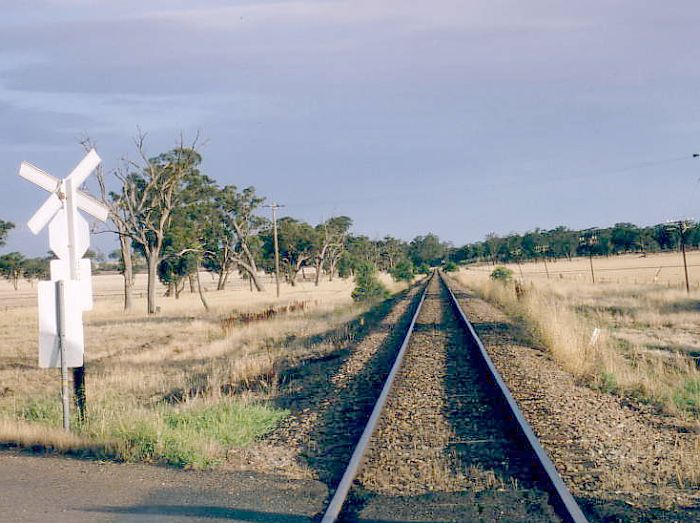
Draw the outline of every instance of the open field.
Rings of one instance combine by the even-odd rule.
[[[685,282],[682,255],[677,252],[669,253],[612,255],[607,257],[603,256],[595,256],[592,260],[596,283],[616,283],[630,285],[653,285],[659,287],[685,289]],[[570,261],[565,259],[553,260],[548,259],[546,266],[542,260],[519,264],[504,264],[511,269],[516,277],[522,277],[525,281],[547,279],[547,271],[550,279],[573,281],[585,283],[592,282],[590,260],[586,257],[576,257]],[[688,272],[691,289],[700,290],[700,251],[690,249],[687,253]],[[491,272],[493,268],[489,263],[480,265],[470,266],[470,270]]]
[[[685,292],[681,268],[669,268],[680,260],[679,255],[666,254],[643,257],[633,255],[593,259],[594,268],[601,275],[594,286],[591,280],[589,260],[585,258],[548,264],[550,279],[546,277],[543,264],[510,265],[515,280],[522,280],[520,297],[512,286],[491,281],[488,276],[494,267],[485,265],[470,267],[460,272],[457,278],[529,325],[538,339],[566,369],[595,387],[659,406],[669,413],[693,420],[700,419],[700,373],[698,369],[700,354],[700,291],[696,289],[700,270],[691,266],[691,294]],[[700,261],[700,254],[694,251],[689,257],[689,263]],[[667,281],[654,280],[654,274],[664,274]]]
[[[150,317],[145,314],[145,276],[138,275],[134,311],[124,315],[120,293],[122,282],[120,275],[99,275],[94,278],[95,309],[85,314],[88,420],[70,436],[61,431],[59,371],[37,369],[37,318],[35,290],[25,281],[17,292],[5,282],[0,283],[0,425],[0,442],[53,447],[59,450],[110,456],[120,459],[166,462],[182,466],[208,466],[225,462],[229,449],[247,445],[273,428],[287,412],[271,407],[266,400],[274,393],[276,374],[283,360],[302,358],[321,343],[341,343],[348,334],[345,324],[365,310],[351,301],[352,281],[323,282],[317,289],[311,282],[302,282],[293,288],[283,285],[281,298],[275,298],[274,283],[261,293],[250,293],[247,282],[234,280],[226,291],[216,292],[208,275],[201,274],[211,311],[205,312],[196,293],[184,292],[179,299],[159,297],[160,314]],[[222,321],[233,313],[262,310],[273,306],[279,311],[272,319],[222,328]],[[285,305],[304,303],[304,307],[286,313]],[[384,277],[386,285],[394,291],[403,288]],[[309,337],[326,333],[330,336]]]

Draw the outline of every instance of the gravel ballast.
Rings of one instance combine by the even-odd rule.
[[[700,495],[696,486],[683,484],[677,472],[684,465],[683,460],[699,452],[698,436],[677,419],[655,412],[651,407],[633,403],[622,398],[594,390],[579,382],[555,362],[548,353],[530,340],[523,326],[457,283],[451,282],[462,307],[472,323],[527,419],[591,521],[687,521],[700,521]]]
[[[393,521],[559,521],[548,501],[549,496],[534,476],[537,467],[529,450],[508,418],[492,387],[484,378],[482,365],[451,306],[446,292],[436,276],[431,283],[403,362],[358,479],[359,488],[354,493],[345,519]]]

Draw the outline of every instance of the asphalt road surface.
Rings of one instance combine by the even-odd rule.
[[[35,456],[11,450],[0,451],[0,521],[61,523],[66,522],[218,522],[302,523],[311,521],[313,516],[321,511],[327,494],[326,485],[315,481],[298,481],[246,472],[209,472],[185,471],[153,466],[86,461],[53,456]]]

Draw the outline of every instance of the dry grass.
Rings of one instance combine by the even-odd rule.
[[[635,285],[630,275],[626,283],[599,283],[558,277],[550,265],[550,280],[534,274],[533,265],[523,265],[525,292],[518,298],[513,286],[491,281],[488,276],[493,267],[483,266],[462,270],[456,278],[528,325],[536,337],[562,366],[596,388],[660,406],[667,412],[689,419],[700,419],[700,375],[697,358],[700,354],[700,292],[694,291],[688,296],[684,290],[651,283]],[[639,263],[639,257],[618,257],[611,261],[620,272],[633,275]],[[572,267],[588,264],[588,259],[571,261]],[[599,328],[601,335],[593,342],[593,330]],[[557,266],[568,267],[570,262],[558,262]],[[515,265],[514,276],[518,280],[519,272]]]
[[[600,283],[614,283],[626,285],[653,285],[661,288],[684,289],[685,283],[681,253],[640,254],[632,254],[604,257],[592,257],[596,281]],[[550,279],[590,283],[591,277],[590,260],[586,257],[569,259],[549,260],[546,267],[542,261],[524,263],[520,265],[514,263],[505,265],[513,271],[514,275],[527,281],[546,280],[548,271]],[[700,289],[700,251],[688,251],[687,258],[690,285],[694,289]],[[490,265],[471,266],[470,270],[489,272],[494,268]]]
[[[319,287],[305,281],[292,288],[283,285],[281,298],[277,299],[269,282],[264,293],[250,293],[246,282],[236,281],[226,291],[214,292],[215,283],[202,274],[211,311],[205,312],[197,295],[184,291],[179,300],[159,297],[160,314],[149,318],[145,312],[145,277],[139,276],[133,313],[125,314],[122,310],[120,275],[101,275],[94,277],[95,309],[85,314],[88,420],[75,434],[67,435],[61,430],[59,371],[37,369],[37,316],[35,290],[26,283],[16,292],[5,282],[0,282],[0,428],[0,442],[29,446],[42,446],[68,452],[87,452],[130,460],[163,461],[183,466],[207,466],[223,461],[228,448],[245,445],[272,427],[285,414],[272,406],[277,373],[282,360],[299,359],[318,349],[308,337],[340,329],[336,338],[328,337],[321,343],[343,343],[342,326],[362,312],[363,307],[351,303],[352,281],[323,282]],[[294,302],[305,302],[304,310],[278,315],[269,320],[222,329],[221,320],[233,312],[254,311]],[[222,426],[248,427],[232,440],[223,436]],[[395,292],[401,287],[385,279],[385,283]]]

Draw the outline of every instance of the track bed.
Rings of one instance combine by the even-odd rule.
[[[434,277],[430,283],[401,367],[367,452],[365,461],[340,519],[346,521],[515,521],[541,522],[560,521],[549,502],[549,494],[537,476],[539,468],[532,452],[518,431],[492,383],[485,379],[484,365],[450,302],[449,294],[439,278]]]

